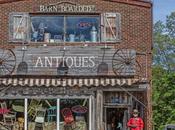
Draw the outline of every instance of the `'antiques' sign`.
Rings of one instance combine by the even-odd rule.
[[[57,12],[95,12],[96,10],[95,5],[81,5],[75,4],[71,2],[59,2],[59,3],[48,5],[40,5],[39,10],[39,12],[48,12],[46,13],[50,12],[48,13]]]

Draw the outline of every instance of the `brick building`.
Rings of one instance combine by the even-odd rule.
[[[152,130],[151,121],[152,112],[151,107],[151,74],[152,52],[152,5],[151,1],[145,0],[0,0],[0,75],[0,114],[0,130],[10,129],[15,130],[35,130],[39,129],[48,130],[67,130],[71,129],[84,130],[108,130],[127,129],[126,124],[128,120],[132,115],[132,109],[137,108],[145,123],[144,130]]]

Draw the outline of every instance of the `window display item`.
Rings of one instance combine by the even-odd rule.
[[[44,36],[44,42],[45,42],[49,43],[50,41],[51,36],[50,33],[45,33]]]
[[[97,31],[95,26],[93,26],[90,33],[91,35],[91,42],[97,42]]]
[[[34,31],[33,35],[32,35],[34,43],[35,42],[39,41],[38,40],[38,31]]]
[[[69,42],[75,42],[75,35],[74,34],[70,34],[69,37]]]

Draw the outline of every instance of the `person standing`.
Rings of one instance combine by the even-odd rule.
[[[129,119],[128,124],[127,122],[127,126],[131,129],[129,130],[143,130],[144,124],[142,118],[138,117],[139,112],[137,111],[139,110],[135,109],[133,111],[133,117]]]

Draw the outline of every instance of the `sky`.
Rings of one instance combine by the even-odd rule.
[[[170,14],[171,12],[175,11],[175,0],[153,0],[154,6],[154,23],[159,20],[163,21],[164,23],[166,20],[166,16]]]

